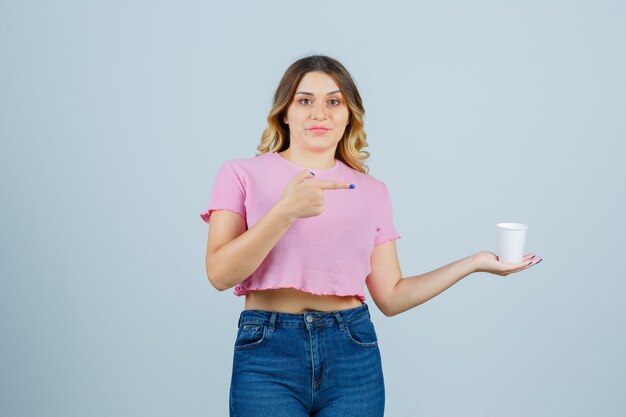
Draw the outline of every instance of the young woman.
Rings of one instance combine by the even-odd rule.
[[[520,264],[503,264],[492,252],[480,252],[421,275],[402,279],[394,241],[400,237],[394,228],[390,196],[385,183],[369,175],[364,160],[369,157],[363,123],[364,108],[358,91],[348,71],[336,60],[326,56],[315,55],[298,60],[287,69],[275,93],[272,109],[256,157],[225,161],[217,173],[208,208],[200,216],[210,224],[206,255],[206,269],[210,283],[221,292],[231,288],[236,296],[245,296],[245,307],[239,317],[230,390],[230,416],[260,416],[287,417],[383,416],[385,391],[377,336],[364,295],[365,283],[375,304],[384,315],[391,317],[426,302],[470,274],[478,271],[504,275],[520,271],[538,263],[542,259],[528,254]]]

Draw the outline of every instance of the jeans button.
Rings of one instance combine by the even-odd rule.
[[[306,318],[307,322],[311,323],[313,321],[313,317],[311,316],[307,316]]]

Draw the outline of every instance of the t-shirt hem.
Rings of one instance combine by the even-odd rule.
[[[259,288],[249,287],[251,288],[243,288],[238,285],[234,287],[233,293],[237,296],[243,296],[247,294],[251,290],[265,290],[272,289],[291,288],[310,293],[316,295],[326,295],[349,296],[354,296],[358,298],[363,303],[366,299],[365,295],[357,293],[342,293],[335,291],[313,291],[299,287],[295,286],[288,285],[284,286],[275,286]]]
[[[221,210],[225,210],[233,212],[238,214],[245,219],[245,215],[238,211],[234,209],[230,208],[215,208],[213,209],[208,209],[204,211],[200,214],[200,216],[204,221],[204,222],[208,224],[210,216],[213,211]]]
[[[389,237],[379,241],[380,242],[375,242],[374,246],[376,246],[386,242],[391,241],[398,239],[402,238],[401,237],[400,235],[394,235],[396,236]]]

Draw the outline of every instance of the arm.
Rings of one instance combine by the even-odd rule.
[[[375,246],[371,256],[371,272],[366,281],[370,293],[377,307],[388,317],[404,312],[425,302],[438,295],[465,277],[474,272],[488,272],[500,275],[507,275],[514,272],[518,272],[540,262],[542,258],[526,255],[521,264],[504,264],[498,261],[496,255],[490,252],[481,252],[458,260],[434,270],[420,275],[402,278],[397,256],[395,241],[391,241]]]
[[[259,266],[293,223],[300,218],[316,216],[322,214],[324,190],[350,189],[350,184],[343,182],[320,180],[308,180],[314,175],[308,169],[304,169],[293,177],[283,192],[281,199],[250,229],[246,230],[244,216],[228,210],[214,210],[209,218],[210,224],[206,258],[206,269],[209,280],[216,289],[222,291],[235,286],[251,275]]]
[[[214,211],[211,215],[206,257],[206,269],[209,280],[214,287],[221,291],[231,288],[243,281],[255,271],[284,234],[297,218],[289,213],[285,208],[285,204],[279,202],[274,206],[249,230],[245,230],[245,220],[240,215],[228,210]]]
[[[405,278],[402,277],[398,260],[395,241],[390,241],[375,246],[371,256],[371,272],[365,280],[374,302],[384,315],[390,317],[408,310],[431,299],[474,271],[474,267],[471,256],[457,261],[424,274]]]

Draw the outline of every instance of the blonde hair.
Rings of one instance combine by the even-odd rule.
[[[274,95],[272,107],[267,118],[268,126],[263,132],[260,143],[257,149],[260,153],[255,156],[270,152],[280,152],[286,150],[290,146],[289,127],[284,123],[283,118],[295,94],[298,85],[306,73],[316,71],[323,72],[329,75],[337,84],[345,100],[350,113],[349,122],[340,141],[337,146],[335,157],[354,169],[368,175],[369,167],[363,162],[370,156],[369,152],[361,149],[368,146],[364,129],[364,116],[365,112],[359,92],[350,74],[339,61],[324,55],[314,55],[297,60],[285,72]]]

